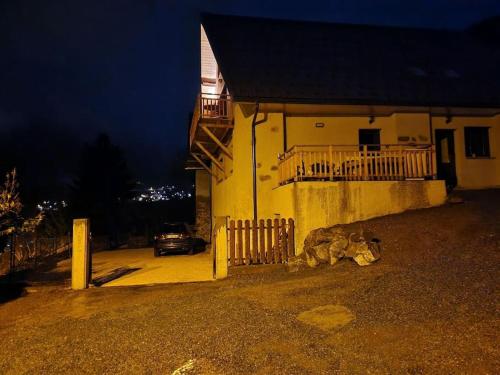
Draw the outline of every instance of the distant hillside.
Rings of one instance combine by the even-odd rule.
[[[467,30],[469,33],[487,42],[495,44],[500,48],[500,14],[483,20],[469,27]]]

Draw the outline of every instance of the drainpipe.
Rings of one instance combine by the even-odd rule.
[[[252,122],[252,149],[253,183],[253,216],[254,220],[257,220],[257,183],[256,178],[257,180],[256,171],[256,141],[255,130],[257,117],[259,110],[259,104],[258,100],[255,104],[255,109]]]
[[[430,140],[431,146],[434,142],[433,126],[432,117],[432,110],[430,107],[429,112],[429,124],[430,136]]]

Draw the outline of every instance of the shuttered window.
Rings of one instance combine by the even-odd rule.
[[[466,156],[471,158],[480,157],[490,157],[489,136],[489,127],[464,127],[465,144],[465,148]]]

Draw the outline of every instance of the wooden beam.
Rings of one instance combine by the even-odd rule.
[[[225,176],[225,172],[223,167],[217,159],[198,141],[195,141],[195,144],[202,150],[205,155],[209,157],[214,164],[215,165],[222,171]]]
[[[227,155],[232,161],[233,159],[233,157],[230,151],[205,125],[202,125],[201,128],[221,149],[223,153]]]
[[[191,154],[196,161],[206,170],[207,170],[208,173],[214,177],[216,177],[215,176],[211,170],[207,165],[200,157],[193,153],[191,153]]]
[[[228,124],[212,123],[204,121],[203,120],[203,125],[210,128],[227,128],[231,129],[235,127],[234,126],[233,124]]]

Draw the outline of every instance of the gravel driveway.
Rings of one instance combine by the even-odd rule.
[[[498,281],[500,277],[500,190],[464,193],[465,203],[409,212],[368,221],[361,224],[364,230],[371,230],[382,240],[383,250],[381,262],[362,268],[345,259],[333,268],[327,266],[290,274],[280,266],[245,267],[232,270],[232,277],[224,281],[144,287],[98,288],[75,292],[56,284],[34,284],[26,288],[26,295],[0,305],[0,374],[38,373],[43,374],[71,373],[94,374],[114,373],[137,374],[191,374],[387,374],[495,374],[500,367]],[[334,314],[334,325],[322,320],[324,313]]]

